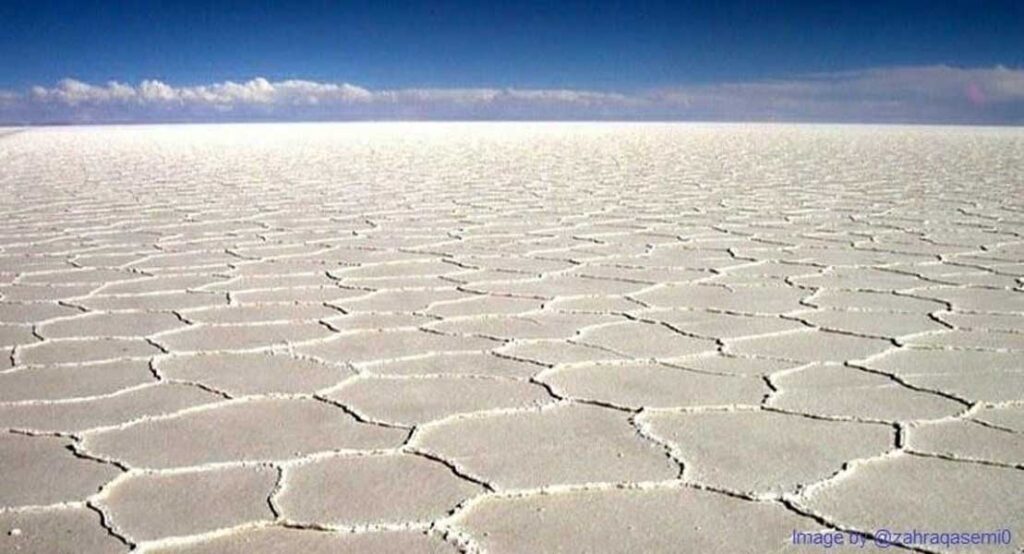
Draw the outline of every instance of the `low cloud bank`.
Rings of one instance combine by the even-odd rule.
[[[96,85],[67,78],[50,87],[37,86],[25,91],[0,91],[0,122],[19,124],[49,123],[175,122],[406,119],[412,120],[453,119],[583,119],[882,122],[1024,124],[1024,69],[939,66],[887,68],[805,75],[787,79],[683,86],[624,93],[567,89],[471,88],[448,88],[373,90],[352,84],[294,80],[270,81],[262,77],[239,83],[230,81],[198,86],[173,86],[155,79],[133,84],[114,82]]]

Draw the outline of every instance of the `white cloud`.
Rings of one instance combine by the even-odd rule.
[[[291,80],[272,83],[263,78],[256,78],[243,83],[228,81],[205,86],[174,87],[157,80],[144,80],[137,86],[112,81],[103,86],[93,85],[72,79],[64,79],[51,88],[36,86],[31,89],[31,99],[39,103],[75,106],[83,104],[106,105],[121,105],[170,104],[202,106],[245,105],[281,105],[314,104],[326,101],[358,101],[372,98],[370,91],[348,84],[317,83],[309,81]]]
[[[134,85],[113,81],[100,86],[66,78],[51,87],[36,86],[25,92],[0,91],[0,121],[16,122],[191,121],[265,119],[506,119],[702,119],[749,120],[1024,123],[1024,70],[998,66],[991,68],[960,68],[938,65],[811,74],[785,79],[683,86],[629,93],[565,89],[483,88],[452,88],[372,90],[351,84],[294,80],[272,81],[260,77],[243,82],[228,81],[199,86],[174,86],[154,79]]]

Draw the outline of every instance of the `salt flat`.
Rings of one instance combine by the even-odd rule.
[[[395,124],[361,124],[51,128],[3,131],[0,141],[0,516],[0,551],[43,552],[487,552],[747,552],[821,550],[793,543],[794,532],[857,531],[882,540],[891,532],[996,533],[1010,544],[958,547],[957,551],[1005,551],[1024,547],[1024,135],[1021,129],[837,126],[616,124]],[[916,544],[923,552],[952,549],[940,544]]]

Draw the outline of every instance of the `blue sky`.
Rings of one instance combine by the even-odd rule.
[[[1024,123],[1024,1],[844,2],[746,1],[696,2],[308,2],[155,2],[7,0],[0,3],[0,121],[59,121],[434,118],[674,119],[801,120]]]

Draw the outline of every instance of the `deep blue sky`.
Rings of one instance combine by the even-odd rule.
[[[1024,66],[1024,1],[851,1],[593,2],[564,0],[557,2],[330,2],[100,1],[0,0],[0,88],[20,89],[69,77],[91,82],[134,82],[151,77],[178,85],[249,79],[256,76],[350,82],[372,88],[423,87],[564,87],[622,91],[687,84],[779,78],[806,73],[875,67],[944,64],[956,66]]]

